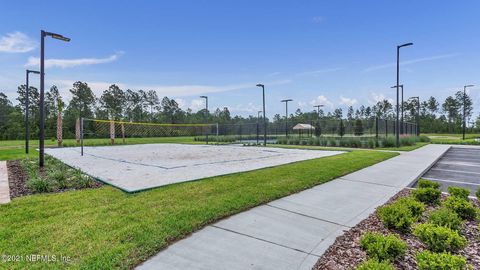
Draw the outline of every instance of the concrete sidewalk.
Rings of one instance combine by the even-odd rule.
[[[139,269],[311,269],[318,259],[335,240],[335,238],[368,216],[379,206],[385,203],[392,196],[422,175],[427,170],[449,149],[449,145],[428,145],[411,152],[403,153],[399,156],[296,194],[291,195],[233,216],[209,226],[172,245],[136,268]]]
[[[8,179],[8,175],[6,161],[0,161],[0,204],[5,204],[10,202],[9,185]]]

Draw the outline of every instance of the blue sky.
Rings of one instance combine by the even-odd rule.
[[[191,107],[196,110],[203,105],[198,95],[209,95],[211,107],[229,107],[232,113],[244,115],[255,114],[261,107],[261,91],[254,85],[260,82],[266,85],[268,116],[285,111],[280,99],[293,98],[291,109],[312,110],[314,104],[323,103],[328,111],[335,107],[370,105],[383,98],[394,98],[395,70],[396,44],[413,41],[414,46],[402,49],[401,83],[405,84],[405,97],[418,95],[423,99],[433,95],[442,100],[467,84],[480,84],[478,68],[480,57],[479,43],[480,39],[480,1],[235,1],[118,1],[2,1],[0,25],[0,90],[14,99],[17,85],[24,84],[24,68],[38,69],[40,29],[61,33],[73,40],[67,44],[51,39],[47,40],[47,54],[46,87],[56,83],[68,99],[68,90],[73,82],[79,80],[88,82],[98,95],[112,83],[131,89],[157,90],[159,95],[176,98],[184,108]],[[480,87],[475,87],[470,90],[476,107],[480,107]],[[33,85],[39,84],[33,79]]]

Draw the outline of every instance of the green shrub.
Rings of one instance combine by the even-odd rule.
[[[395,269],[393,265],[389,262],[387,261],[383,262],[379,262],[378,260],[373,259],[369,259],[360,265],[355,269],[360,270],[393,270]]]
[[[480,188],[479,188],[476,193],[476,196],[479,201],[480,201]]]
[[[49,192],[53,190],[53,187],[51,182],[41,177],[34,177],[36,178],[31,178],[27,183],[27,187],[33,191],[35,193],[40,193]]]
[[[444,205],[445,207],[450,209],[459,215],[462,219],[473,220],[475,219],[476,215],[476,209],[471,202],[454,196],[450,196],[445,200]]]
[[[450,254],[451,253],[435,253],[428,251],[424,251],[417,253],[416,258],[418,270],[462,270],[467,269],[466,259],[464,257]]]
[[[438,189],[440,188],[440,184],[436,182],[431,181],[424,179],[420,179],[418,182],[417,187],[420,188],[429,188]]]
[[[56,184],[56,186],[60,189],[65,189],[68,187],[68,183],[67,178],[68,170],[64,169],[58,169],[56,168],[51,171],[48,172],[48,178]]]
[[[411,225],[418,220],[424,210],[424,205],[410,198],[403,198],[398,200],[392,204],[378,208],[378,215],[379,217],[387,228],[396,229],[404,232],[409,230]]]
[[[367,254],[370,258],[374,258],[380,260],[378,261],[392,260],[392,261],[399,257],[404,255],[407,247],[405,243],[398,237],[392,234],[384,236],[383,234],[377,233],[368,232],[361,238],[360,243],[361,247],[365,250]]]
[[[448,193],[449,191],[450,195],[461,199],[468,200],[468,196],[470,195],[470,190],[468,189],[455,186],[449,186],[448,189]]]
[[[431,223],[438,226],[442,226],[458,231],[462,222],[461,218],[454,212],[447,208],[443,207],[439,209],[432,211],[429,215],[429,220],[428,218],[429,223]]]
[[[411,212],[414,218],[420,218],[423,213],[425,209],[425,205],[423,203],[419,202],[414,199],[410,197],[399,198],[395,203],[397,204],[401,204],[406,206]]]
[[[383,140],[383,147],[394,147],[396,146],[396,142],[394,138],[395,137],[388,137]]]
[[[422,142],[430,142],[431,140],[428,136],[422,135],[421,135],[417,137],[417,141]]]
[[[416,188],[418,189],[414,190],[412,194],[413,194],[414,198],[421,202],[434,205],[438,204],[440,202],[441,192],[440,190],[432,188]]]
[[[438,226],[434,224],[428,223],[423,223],[425,224],[420,224],[415,227],[413,234],[419,238],[431,251],[438,252],[449,251],[454,252],[464,247],[467,242],[465,237],[461,236],[458,232],[443,226]]]

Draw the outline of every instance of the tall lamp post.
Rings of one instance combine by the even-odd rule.
[[[71,39],[58,34],[41,30],[41,38],[40,59],[40,100],[39,104],[40,108],[39,113],[40,111],[39,147],[39,166],[42,167],[44,166],[44,129],[45,123],[44,102],[44,74],[45,76],[44,67],[44,53],[45,37],[49,36],[55,39],[57,39],[68,43]]]
[[[466,88],[475,86],[473,85],[466,85],[464,86],[463,101],[463,126],[462,130],[463,136],[463,140],[465,140],[466,124],[466,105]]]
[[[416,113],[417,111],[416,118],[416,135],[419,136],[420,134],[420,101],[419,96],[415,96],[417,97],[410,97],[409,100],[411,99],[415,99],[417,100],[417,104]]]
[[[31,73],[36,74],[40,74],[40,71],[26,70],[26,89],[25,96],[26,94],[25,107],[25,152],[28,156],[29,150],[29,74]]]
[[[263,84],[258,84],[255,86],[263,88],[262,89],[263,101],[263,111],[264,129],[264,146],[266,146],[267,140],[267,127],[265,107],[265,88]]]
[[[403,133],[403,129],[404,115],[404,89],[403,84],[400,84],[399,86],[401,90],[400,89],[401,95],[400,93],[401,99],[400,104],[400,120],[401,128],[399,129],[400,133]],[[396,89],[397,86],[396,85],[391,87],[392,89]],[[398,107],[398,102],[397,105]],[[398,114],[398,111],[397,112]]]
[[[209,113],[208,108],[208,96],[201,96],[199,97],[205,99],[206,110],[205,115],[205,123],[208,124],[208,117]],[[207,126],[206,139],[206,144],[208,144],[208,128]]]
[[[258,146],[259,143],[259,123],[260,115],[262,112],[263,111],[258,111],[257,114],[257,118],[256,133],[256,142]]]
[[[396,99],[397,104],[396,113],[396,147],[399,147],[400,142],[399,131],[399,86],[400,88],[399,81],[399,70],[400,62],[399,64],[400,52],[400,48],[401,48],[413,45],[413,43],[404,43],[406,44],[398,45],[397,48],[397,60],[396,69],[397,67],[396,74],[396,90],[397,88]]]
[[[288,102],[293,101],[292,99],[285,99],[280,101],[285,103],[285,114],[286,112],[285,117],[286,117],[285,122],[285,130],[286,128],[285,133],[286,137],[288,137]]]

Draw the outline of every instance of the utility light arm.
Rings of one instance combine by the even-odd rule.
[[[45,36],[50,36],[55,39],[61,40],[65,42],[70,42],[71,39],[63,36],[63,35],[58,34],[50,32],[42,31],[42,35]]]

